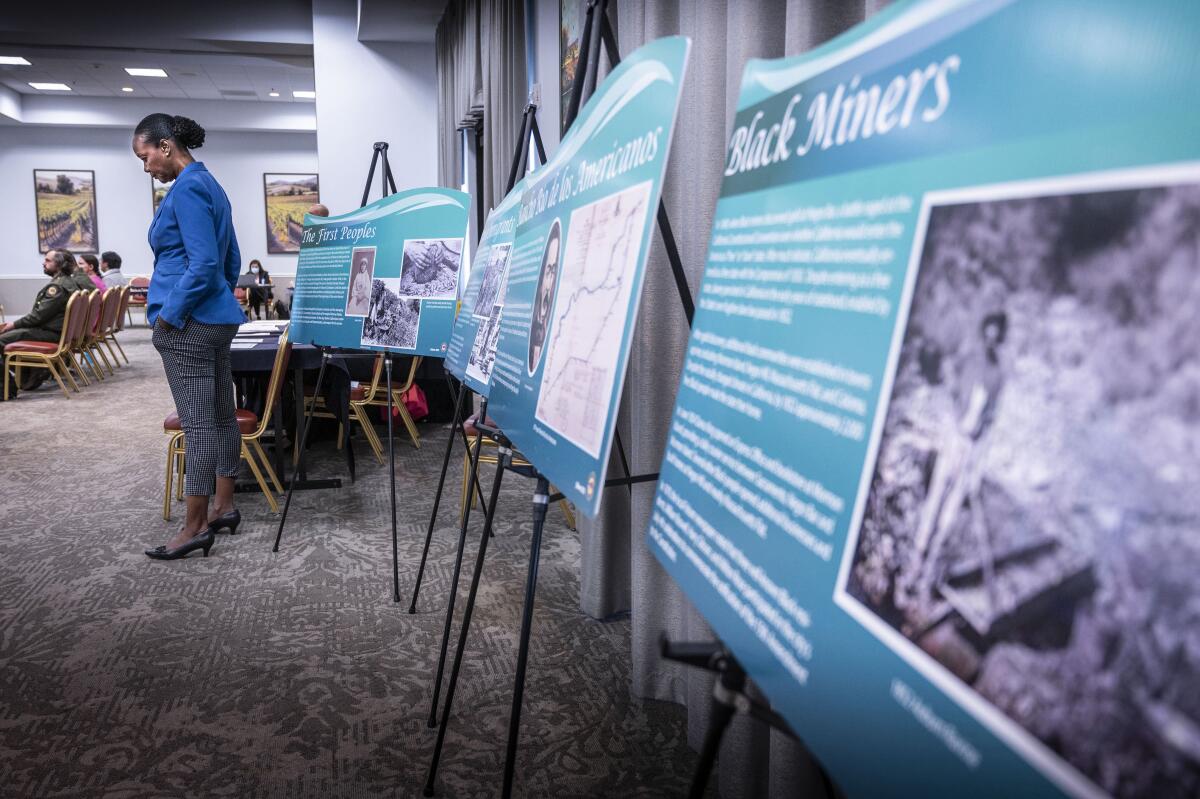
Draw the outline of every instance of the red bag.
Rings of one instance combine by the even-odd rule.
[[[429,414],[429,409],[426,397],[422,389],[414,383],[409,389],[401,394],[401,399],[413,420],[417,421],[425,417]]]

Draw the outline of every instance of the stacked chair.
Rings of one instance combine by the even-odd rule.
[[[103,292],[97,290],[73,292],[69,297],[59,342],[17,341],[5,347],[5,368],[14,370],[19,381],[22,368],[45,368],[55,380],[66,397],[70,397],[67,382],[76,393],[82,386],[90,386],[93,379],[98,382],[115,373],[115,366],[121,366],[116,354],[119,350],[125,363],[129,362],[116,338],[116,333],[123,328],[122,314],[129,302],[128,286],[110,288]]]
[[[89,308],[89,298],[82,293],[76,292],[69,297],[59,342],[19,341],[10,343],[5,347],[4,368],[13,370],[19,383],[22,367],[46,368],[69,400],[71,396],[63,379],[65,377],[75,391],[80,391],[69,367],[72,336],[87,318],[86,312]],[[9,381],[5,379],[4,394],[5,401],[9,400]]]
[[[281,391],[291,350],[288,338],[289,331],[285,328],[279,339],[279,346],[269,379],[264,409],[261,417],[247,409],[236,409],[236,415],[241,437],[241,459],[246,461],[272,512],[279,512],[276,494],[283,493],[284,488],[261,444],[261,439],[270,423],[273,410]],[[176,499],[183,499],[185,464],[185,436],[177,413],[173,412],[165,418],[163,425],[164,433],[169,434],[163,508],[163,519],[169,520],[173,492]],[[234,391],[231,383],[229,390]]]

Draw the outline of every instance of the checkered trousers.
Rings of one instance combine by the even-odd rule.
[[[154,327],[152,341],[161,357],[184,434],[185,446],[185,494],[196,496],[210,496],[215,494],[215,477],[236,477],[240,462],[241,436],[236,419],[233,381],[230,360],[230,345],[238,329],[237,325],[208,325],[189,319],[183,328],[169,329],[158,323]]]

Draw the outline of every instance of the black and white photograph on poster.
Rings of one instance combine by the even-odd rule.
[[[558,279],[561,250],[561,224],[557,218],[552,224],[543,251],[537,286],[534,295],[534,303],[531,313],[527,367],[527,371],[531,375],[535,372],[539,364],[546,339],[554,298],[554,291]]]
[[[496,355],[502,309],[502,305],[494,305],[490,314],[485,321],[480,324],[475,338],[466,369],[467,375],[485,384],[489,382]]]
[[[463,242],[462,238],[406,240],[404,244],[399,292],[401,296],[452,299],[456,297]]]
[[[420,300],[398,296],[400,279],[374,279],[369,311],[363,323],[361,344],[401,349],[411,349],[416,346],[420,315]]]
[[[512,244],[498,244],[491,247],[484,273],[472,312],[474,316],[485,317],[489,315],[499,299],[499,292],[510,260]]]
[[[1192,797],[1200,795],[1200,494],[1195,488],[1200,437],[1200,217],[1200,172],[1140,171],[946,193],[927,198],[925,235],[916,234],[919,265],[869,487],[844,562],[838,602],[922,672],[1048,770],[1071,769],[1115,797]]]
[[[376,251],[376,247],[362,247],[353,249],[351,259],[351,275],[347,290],[347,297],[345,309],[345,315],[349,317],[365,317],[370,309],[373,279],[373,274]]]

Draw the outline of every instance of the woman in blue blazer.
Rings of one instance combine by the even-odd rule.
[[[241,436],[237,422],[230,359],[230,345],[245,316],[232,292],[239,273],[240,257],[227,196],[215,179],[189,152],[203,145],[206,132],[187,117],[151,114],[135,128],[132,145],[146,172],[162,182],[175,182],[156,212],[147,237],[156,258],[147,301],[147,320],[153,327],[153,342],[162,359],[185,439],[187,513],[183,529],[165,545],[145,552],[153,559],[176,559],[200,548],[207,555],[218,529],[236,530],[241,516],[233,507],[234,482],[240,462]]]

